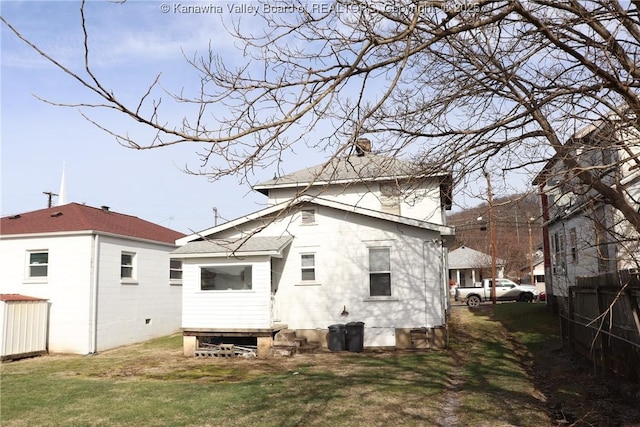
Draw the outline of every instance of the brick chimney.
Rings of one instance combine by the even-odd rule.
[[[367,138],[358,138],[356,141],[356,152],[359,157],[364,156],[365,153],[370,153],[371,151],[371,141]]]

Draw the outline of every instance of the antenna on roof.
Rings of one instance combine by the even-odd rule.
[[[59,194],[58,201],[56,206],[60,206],[66,204],[66,189],[65,176],[66,162],[63,162],[63,165],[61,182]]]
[[[46,207],[51,208],[52,206],[52,200],[53,196],[57,196],[59,195],[50,191],[46,191],[42,193],[49,196],[48,197],[48,206]]]

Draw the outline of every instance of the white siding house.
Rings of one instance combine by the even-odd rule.
[[[486,254],[468,247],[462,246],[449,252],[449,276],[450,280],[454,280],[460,287],[474,287],[476,282],[480,282],[484,278],[491,278],[492,260],[491,255]],[[504,277],[504,260],[496,257],[497,275],[498,279]]]
[[[66,205],[5,217],[0,220],[0,294],[16,293],[49,300],[48,351],[53,352],[87,354],[141,341],[179,331],[181,314],[181,287],[178,282],[171,283],[169,276],[169,253],[176,248],[175,240],[185,235],[138,218],[113,212],[106,208],[96,208],[73,203]]]
[[[552,158],[533,182],[539,186],[544,219],[543,238],[545,254],[545,277],[548,296],[555,297],[561,305],[568,296],[569,287],[575,285],[577,277],[590,276],[613,271],[640,267],[640,237],[623,215],[604,200],[603,196],[577,180],[572,172],[567,170],[560,158]],[[637,129],[620,125],[614,115],[610,120],[598,122],[576,133],[567,144],[583,169],[587,170],[603,183],[621,190],[629,204],[640,211],[640,170],[638,157],[640,153],[640,137]]]
[[[423,177],[421,193],[409,203],[410,194],[397,194],[393,203],[381,196],[378,176],[344,168],[381,160],[377,155],[366,154],[338,160],[332,174],[337,183],[322,179],[316,167],[261,184],[255,188],[269,196],[270,206],[258,212],[178,240],[181,246],[171,256],[182,259],[184,272],[183,321],[186,355],[193,351],[198,334],[226,334],[256,331],[268,335],[282,328],[294,330],[296,334],[325,343],[329,325],[353,322],[364,322],[364,347],[406,347],[410,330],[418,328],[440,328],[445,325],[448,300],[446,250],[454,231],[445,225],[444,213],[449,199],[448,175]],[[356,184],[348,186],[346,176]]]

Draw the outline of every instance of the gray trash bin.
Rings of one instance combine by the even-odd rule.
[[[363,352],[364,322],[351,322],[346,324],[346,347],[349,352]]]
[[[329,350],[334,351],[342,351],[346,350],[345,324],[335,324],[329,326],[328,342],[328,346]]]

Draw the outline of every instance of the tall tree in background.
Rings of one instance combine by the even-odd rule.
[[[201,144],[202,173],[214,178],[231,174],[245,174],[254,168],[278,163],[282,152],[303,144],[324,149],[330,155],[346,154],[359,136],[376,137],[376,150],[391,155],[410,155],[425,168],[452,169],[458,179],[475,179],[483,171],[534,170],[551,157],[561,160],[565,170],[621,213],[636,232],[640,231],[640,212],[625,186],[604,184],[592,166],[585,167],[566,142],[577,130],[598,120],[615,122],[613,126],[637,131],[640,106],[638,91],[640,83],[640,21],[637,0],[624,3],[613,0],[512,0],[380,2],[382,1],[339,1],[328,3],[287,2],[277,14],[272,3],[262,3],[250,29],[242,22],[227,22],[243,56],[231,62],[212,51],[190,57],[201,78],[201,92],[193,95],[175,94],[172,101],[196,105],[195,115],[174,120],[163,116],[158,78],[138,102],[127,104],[91,71],[91,28],[86,28],[85,13],[90,13],[90,4],[81,3],[81,23],[85,36],[86,69],[81,73],[73,72],[28,41],[3,17],[3,24],[102,100],[73,106],[116,110],[132,118],[132,127],[140,125],[154,130],[149,141],[130,138],[126,129],[104,129],[129,148],[146,149],[194,141]],[[624,161],[639,163],[636,150]],[[615,138],[603,144],[618,144]]]

